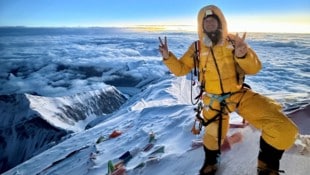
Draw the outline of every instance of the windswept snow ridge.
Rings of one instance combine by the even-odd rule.
[[[3,119],[1,123],[0,134],[1,142],[0,153],[0,163],[1,167],[9,168],[14,166],[49,148],[59,142],[61,138],[72,132],[80,132],[84,130],[86,125],[92,120],[97,117],[104,117],[105,114],[111,113],[118,109],[127,99],[117,90],[113,87],[106,86],[106,89],[96,90],[87,92],[83,92],[71,96],[57,97],[44,97],[27,94],[5,95],[0,96],[1,112]]]
[[[203,135],[195,136],[190,132],[194,119],[194,112],[193,107],[190,103],[180,102],[180,95],[183,88],[189,88],[190,84],[188,80],[184,77],[163,80],[153,85],[133,97],[132,101],[127,101],[125,107],[110,115],[108,119],[85,131],[80,132],[72,137],[3,174],[10,175],[15,173],[24,174],[57,174],[70,173],[78,175],[99,175],[108,173],[108,162],[118,163],[120,156],[129,151],[134,156],[125,165],[126,170],[128,175],[153,175],[164,174],[191,175],[197,173],[203,161],[203,150],[199,148],[191,151],[191,144],[192,140],[199,139]],[[260,132],[249,125],[244,128],[231,129],[228,134],[230,135],[236,132],[241,132],[243,136],[242,141],[234,144],[230,150],[222,153],[220,163],[219,175],[253,175],[256,171],[257,156],[259,148],[259,142]],[[298,150],[297,144],[284,154],[281,164],[281,169],[285,170],[287,175],[305,175],[309,170],[308,163],[310,159],[310,154],[307,153],[301,154]],[[146,153],[143,149],[149,142],[150,132],[155,134],[154,146],[149,149]],[[152,157],[152,159],[147,158],[158,148],[164,148],[162,153]],[[115,138],[108,139],[110,134],[116,130],[121,131],[122,134]],[[237,114],[233,114],[232,117],[235,122],[239,120]],[[39,165],[34,162],[41,162]],[[165,87],[164,89],[157,87]]]

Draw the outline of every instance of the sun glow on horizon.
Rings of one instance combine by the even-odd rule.
[[[231,15],[226,18],[228,25],[228,30],[232,32],[248,32],[281,33],[310,33],[310,16],[307,14],[296,14],[292,15],[290,14],[286,15],[274,14],[255,15],[251,14],[248,16]]]
[[[269,33],[302,33],[306,34],[310,33],[310,25],[308,24],[301,24],[283,23],[261,22],[259,23],[255,22],[250,22],[246,23],[242,23],[245,25],[240,25],[240,23],[228,23],[228,31],[231,32],[238,32]],[[179,31],[196,32],[197,30],[197,25],[130,25],[126,26],[122,26],[122,27],[131,28],[139,31],[149,31],[153,32],[162,31]]]
[[[299,19],[294,21],[292,20],[284,20],[272,18],[267,19],[259,18],[249,18],[235,17],[231,18],[226,18],[227,22],[228,32],[232,33],[235,32],[241,32],[264,33],[297,33],[310,34],[310,19],[308,23],[306,16],[305,18],[306,20]],[[171,20],[162,22],[158,21],[146,22],[139,22],[137,25],[132,22],[118,23],[106,23],[106,24],[99,22],[93,24],[89,23],[83,25],[79,24],[55,25],[45,25],[39,26],[35,25],[25,26],[26,27],[116,27],[127,28],[139,31],[157,32],[164,31],[174,31],[197,32],[197,22],[194,20],[183,20],[177,19],[179,20]]]
[[[139,31],[147,31],[151,32],[166,31],[184,31],[193,32],[197,31],[197,27],[192,25],[129,25],[127,26],[121,26],[123,27],[133,29]]]
[[[233,23],[230,30],[232,32],[251,32],[270,33],[310,33],[310,25],[302,24],[282,23],[263,22],[261,23],[247,23],[249,24],[245,27],[240,27],[239,25],[235,25]]]
[[[310,15],[300,14],[295,16],[277,16],[273,15],[257,16],[226,16],[226,19],[228,28],[228,32],[247,32],[270,33],[310,33]],[[166,21],[156,21],[148,22],[142,25],[141,24],[133,25],[128,24],[127,26],[133,26],[144,30],[157,31],[161,30],[174,31],[182,31],[197,32],[197,22],[195,17],[192,18],[186,18],[170,19]]]
[[[309,15],[304,15],[300,14],[297,16],[276,16],[272,15],[260,16],[226,16],[228,32],[241,32],[274,33],[310,33],[310,19]],[[180,31],[197,32],[197,22],[195,17],[190,18],[184,18],[170,19],[163,21],[149,21],[144,23],[141,20],[139,24],[134,24],[130,22],[120,25],[122,27],[130,27],[142,30],[143,31]]]
[[[303,33],[307,34],[310,33],[310,23],[301,23],[296,22],[294,23],[290,22],[286,22],[256,21],[244,21],[236,20],[234,21],[228,22],[228,31],[231,32],[247,32],[268,33]],[[148,31],[181,31],[196,32],[197,30],[197,25],[181,25],[183,24],[177,25],[178,24],[172,25],[162,24],[164,25],[129,25],[125,27],[131,27],[137,29]]]

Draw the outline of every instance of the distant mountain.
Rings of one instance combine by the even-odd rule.
[[[96,118],[113,112],[119,108],[127,99],[117,90],[113,87],[108,86],[107,88],[103,89],[86,92],[82,92],[71,96],[57,97],[45,97],[26,94],[0,95],[0,111],[1,115],[0,132],[0,173],[5,171],[51,147],[61,141],[64,136],[69,136],[70,133],[82,131],[89,122]]]

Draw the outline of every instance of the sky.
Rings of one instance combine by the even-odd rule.
[[[196,19],[198,11],[206,5],[213,4],[221,8],[227,18],[229,31],[244,31],[249,32],[258,31],[281,32],[304,33],[310,33],[310,0],[268,0],[250,1],[236,0],[232,1],[228,0],[211,0],[207,1],[201,0],[123,0],[119,1],[111,0],[13,0],[0,0],[0,26],[18,26],[41,27],[78,27],[101,26],[125,26],[148,25],[187,25],[196,26]]]

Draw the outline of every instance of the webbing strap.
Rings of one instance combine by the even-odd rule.
[[[194,60],[194,74],[196,77],[197,75],[199,80],[199,72],[198,70],[197,72],[197,67],[199,70],[199,64],[200,48],[200,44],[199,40],[198,40],[194,42],[195,49]]]
[[[221,153],[220,146],[221,148],[222,131],[223,115],[225,108],[227,105],[225,100],[231,96],[233,94],[231,93],[228,93],[220,95],[213,94],[209,94],[209,98],[210,96],[211,98],[210,102],[208,106],[211,107],[215,99],[216,100],[220,103],[220,109],[216,115],[210,119],[206,121],[204,121],[199,115],[201,123],[204,126],[206,126],[213,122],[217,120],[219,121],[218,128],[218,143],[219,153]]]
[[[207,94],[211,99],[209,104],[208,105],[204,105],[201,103],[198,104],[198,110],[196,109],[197,114],[196,116],[201,122],[203,126],[206,126],[215,121],[224,113],[224,110],[227,104],[226,104],[225,100],[230,97],[233,93],[226,93],[222,95],[211,94]],[[209,107],[209,108],[218,112],[215,116],[210,119],[206,121],[201,118],[203,117],[200,117],[200,112],[201,112],[203,107],[205,107],[205,106]],[[212,106],[212,105],[215,100],[217,100],[220,104],[220,110],[213,109]]]
[[[221,112],[219,116],[218,132],[218,143],[219,153],[221,153],[221,148],[220,150],[221,146],[222,132],[223,115],[222,115],[223,113],[222,112],[224,109],[225,108],[222,104],[221,102]]]
[[[221,153],[221,149],[220,151],[221,146],[222,132],[223,114],[226,104],[225,100],[220,103],[221,107],[220,111],[215,116],[210,119],[206,121],[204,121],[199,115],[199,120],[200,120],[202,125],[205,126],[206,126],[213,122],[217,120],[219,120],[218,129],[218,141],[219,153]]]
[[[208,95],[211,99],[210,98],[210,102],[208,106],[212,106],[212,105],[214,101],[215,100],[216,100],[221,103],[221,102],[225,100],[231,96],[231,93],[226,93],[228,94],[218,95],[214,94],[210,94]]]
[[[200,60],[199,62],[200,56],[200,44],[199,40],[198,40],[194,42],[195,51],[193,56],[194,68],[194,76],[197,76],[198,77],[198,81],[200,81],[199,66]],[[200,92],[194,99],[197,101],[194,102],[192,97],[193,93],[193,85],[191,85],[191,103],[194,105],[196,105],[199,101],[202,95],[202,94],[204,91],[203,85],[201,85]],[[191,72],[191,80],[193,83],[193,78],[192,71]],[[198,72],[197,70],[198,68]]]
[[[220,82],[220,86],[222,93],[224,93],[223,82],[222,84],[222,79],[218,65],[216,60],[215,55],[213,51],[213,49],[214,48],[210,47],[210,52],[211,50],[212,57],[214,61],[214,65],[215,64],[218,75],[219,80]]]

